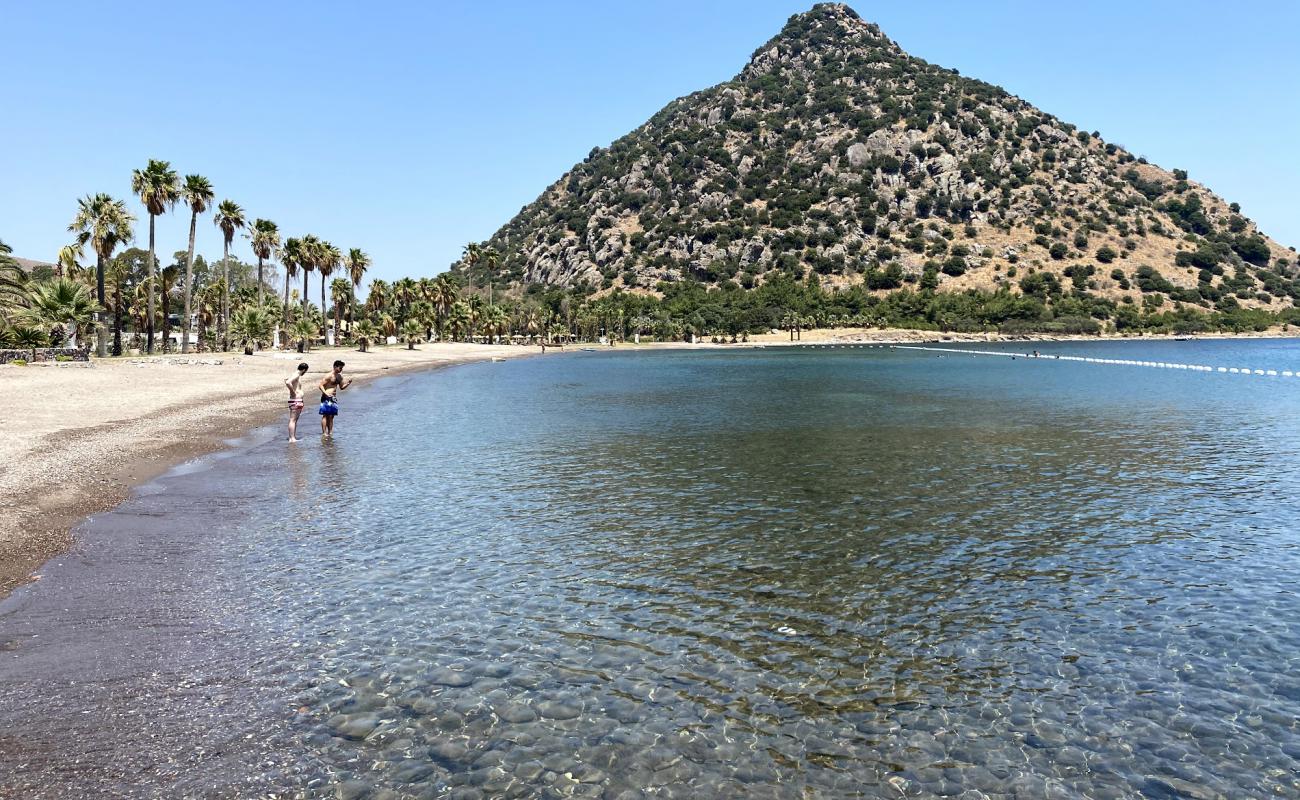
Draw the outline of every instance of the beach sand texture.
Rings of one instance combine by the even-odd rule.
[[[287,420],[285,378],[291,376],[300,360],[309,363],[307,405],[300,422],[299,436],[318,436],[315,386],[336,358],[347,362],[346,373],[363,384],[365,380],[404,371],[482,360],[539,355],[538,347],[437,343],[409,350],[402,346],[381,347],[364,354],[350,348],[319,348],[306,355],[274,352],[176,355],[96,360],[89,364],[0,366],[0,382],[9,405],[0,421],[0,598],[28,579],[45,560],[71,545],[70,529],[82,518],[121,503],[135,483],[152,478],[177,462],[220,448],[224,441],[260,424]]]

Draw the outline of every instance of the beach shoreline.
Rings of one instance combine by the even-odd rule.
[[[306,354],[266,351],[247,356],[240,353],[143,356],[96,360],[88,364],[59,364],[0,367],[10,406],[0,430],[0,523],[0,600],[40,577],[39,570],[48,560],[75,547],[73,531],[80,522],[124,502],[136,487],[185,462],[226,448],[232,440],[264,425],[287,423],[285,379],[301,360],[309,363],[307,405],[299,424],[299,437],[308,440],[318,437],[314,398],[315,384],[336,358],[347,362],[347,375],[358,379],[358,387],[376,378],[470,363],[541,355],[538,347],[447,343],[422,345],[415,351],[397,347],[375,348],[364,354],[352,348],[318,348]]]
[[[82,520],[123,503],[137,486],[182,463],[229,446],[230,441],[260,426],[286,422],[283,384],[300,359],[310,363],[308,405],[300,423],[303,438],[315,437],[314,384],[336,357],[348,361],[348,374],[362,380],[474,362],[541,355],[534,346],[439,343],[422,345],[417,350],[385,346],[364,354],[350,348],[319,348],[306,355],[269,351],[247,356],[238,353],[115,358],[83,364],[0,366],[11,406],[0,439],[0,519],[0,599],[39,577],[40,566],[74,546],[72,531]],[[785,332],[750,337],[748,343],[730,344],[667,342],[621,343],[616,347],[574,344],[548,353],[588,350],[620,352],[671,349],[726,349],[845,344],[893,345],[1127,341],[1165,341],[1177,339],[1295,338],[1296,332],[1181,337],[1055,336],[1032,337],[893,329],[816,329],[791,342]]]

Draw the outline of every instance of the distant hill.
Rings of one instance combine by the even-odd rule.
[[[51,272],[55,270],[57,265],[52,263],[17,257],[11,257],[23,271],[30,274],[36,272]]]
[[[859,285],[881,296],[902,288],[948,291],[1003,288],[1044,298],[1097,298],[1154,309],[1178,303],[1204,307],[1289,307],[1300,292],[1295,253],[1264,235],[1249,218],[1181,170],[1165,170],[991,85],[911,56],[846,5],[822,4],[791,18],[780,33],[755,51],[748,65],[730,81],[671,102],[637,130],[590,154],[490,238],[503,257],[495,272],[476,264],[474,282],[520,287],[530,284],[658,293],[664,282],[688,281],[753,288],[781,272],[802,278],[814,273],[826,289]]]

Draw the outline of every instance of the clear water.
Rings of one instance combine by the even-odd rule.
[[[489,797],[1300,798],[1300,536],[1297,531],[1300,380],[882,350],[767,351],[592,353],[465,367],[389,381],[353,395],[333,443],[287,447],[267,433],[229,455],[167,478],[82,531],[84,546],[0,608],[0,794],[60,797],[73,788],[121,796]],[[1034,345],[1039,351],[1273,369],[1300,369],[1300,345],[1259,341]]]

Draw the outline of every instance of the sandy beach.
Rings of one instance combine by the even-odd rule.
[[[281,383],[301,360],[308,363],[311,390],[335,359],[342,359],[359,386],[376,377],[466,362],[539,355],[537,347],[443,343],[422,345],[416,351],[393,345],[362,353],[353,348],[319,348],[306,355],[275,352],[175,355],[94,360],[89,364],[0,366],[0,377],[9,405],[0,432],[0,598],[31,578],[38,578],[41,563],[72,545],[70,530],[83,517],[112,507],[126,498],[132,487],[185,460],[221,448],[225,441],[255,426],[285,419],[286,390]],[[319,435],[314,392],[309,390],[299,434],[311,437]]]

